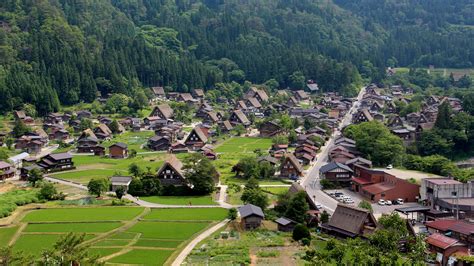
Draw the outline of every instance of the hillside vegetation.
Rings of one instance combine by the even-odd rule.
[[[276,87],[301,89],[307,79],[315,79],[323,90],[353,95],[361,77],[381,80],[386,65],[398,66],[435,64],[440,67],[473,67],[473,27],[471,1],[359,0],[355,1],[341,0],[175,0],[5,0],[0,2],[0,112],[20,108],[25,103],[33,103],[41,116],[62,106],[83,102],[92,102],[98,93],[121,93],[132,96],[143,87],[162,85],[174,90],[185,91],[198,87],[214,88],[216,84],[236,82],[242,84],[247,80],[253,83],[266,83]]]

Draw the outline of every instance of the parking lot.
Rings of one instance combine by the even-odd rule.
[[[371,203],[374,215],[377,218],[381,216],[382,214],[387,213],[392,213],[397,208],[407,207],[420,206],[420,204],[411,202],[407,203],[402,204],[404,205],[385,205],[383,206],[376,203]],[[357,207],[359,203],[363,200],[367,200],[364,198],[359,194],[352,191],[348,189],[337,189],[333,190],[324,190],[325,193],[333,198],[331,199],[340,203],[344,203],[343,202],[339,201],[333,196],[330,194],[337,193],[341,193],[345,196],[347,196],[351,198],[354,202],[355,203],[347,204],[351,206]]]

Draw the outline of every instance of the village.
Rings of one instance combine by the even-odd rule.
[[[272,215],[269,222],[264,209],[239,198],[254,176],[271,201],[265,207],[272,208],[279,205],[279,194],[293,196],[302,193],[308,206],[307,215],[303,223],[316,224],[319,231],[338,238],[365,238],[379,228],[377,219],[386,214],[399,213],[406,221],[406,225],[412,235],[424,234],[427,250],[436,255],[436,260],[444,264],[458,256],[470,256],[474,226],[468,220],[474,216],[473,188],[471,182],[463,183],[449,177],[397,168],[395,162],[384,165],[375,164],[360,151],[356,141],[345,134],[347,127],[367,122],[378,122],[401,140],[406,147],[415,142],[423,132],[434,127],[440,105],[448,104],[454,113],[463,111],[461,99],[433,95],[425,97],[420,111],[400,115],[399,103],[410,104],[414,91],[398,84],[380,88],[375,84],[362,88],[356,98],[347,98],[332,92],[320,92],[317,83],[310,80],[304,90],[281,90],[270,92],[263,87],[251,86],[238,101],[221,97],[209,100],[203,89],[195,89],[188,93],[169,92],[162,87],[152,87],[148,110],[144,117],[134,117],[94,113],[90,110],[77,110],[61,113],[51,113],[42,118],[32,117],[24,110],[15,111],[9,124],[12,130],[0,133],[0,143],[8,149],[11,156],[0,163],[2,186],[20,187],[36,179],[84,191],[79,197],[91,190],[93,180],[107,180],[107,186],[102,193],[112,198],[119,190],[128,204],[152,209],[185,208],[192,210],[202,208],[238,209],[241,230],[268,228],[284,232],[292,232],[301,221],[295,221],[289,217]],[[218,174],[212,177],[214,189],[209,193],[196,194],[195,187],[187,178],[190,169],[186,166],[192,154],[197,154],[214,166]],[[193,241],[173,260],[173,265],[179,265],[200,241]],[[229,220],[224,221],[198,235],[201,239],[221,230]],[[113,249],[103,254],[104,261],[122,256],[121,251],[114,255]],[[161,189],[144,189],[146,180],[155,180]],[[97,98],[104,105],[113,95]],[[369,208],[361,208],[362,204],[370,204]],[[16,238],[7,242],[14,246]],[[187,259],[192,264],[194,254]],[[166,255],[163,261],[171,262]],[[72,197],[65,192],[65,199]]]

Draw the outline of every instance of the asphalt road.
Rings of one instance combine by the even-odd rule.
[[[351,123],[353,113],[357,112],[359,102],[362,98],[365,92],[365,87],[360,90],[360,91],[357,97],[357,100],[353,102],[353,105],[350,110],[346,114],[340,123],[338,128],[334,131],[330,138],[323,147],[321,147],[317,160],[311,167],[307,172],[305,176],[300,180],[300,184],[304,187],[310,197],[317,203],[321,204],[325,210],[326,210],[330,213],[333,213],[337,206],[338,202],[334,199],[329,196],[321,190],[319,175],[320,168],[328,162],[328,154],[330,150],[334,145],[334,140],[341,134],[340,130]]]

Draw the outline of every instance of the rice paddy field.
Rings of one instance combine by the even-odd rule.
[[[11,244],[14,251],[21,251],[28,255],[39,256],[43,250],[52,248],[59,238],[70,232],[79,233],[84,233],[91,254],[98,254],[103,262],[107,265],[169,265],[174,258],[187,243],[198,234],[217,222],[226,218],[227,210],[219,208],[187,208],[151,209],[139,207],[78,207],[74,208],[57,208],[33,210],[27,212],[18,223],[12,226],[0,228],[0,247]]]
[[[207,195],[203,196],[154,196],[140,197],[140,199],[145,201],[159,204],[170,205],[217,205],[218,203],[214,201],[213,196],[214,195]]]

